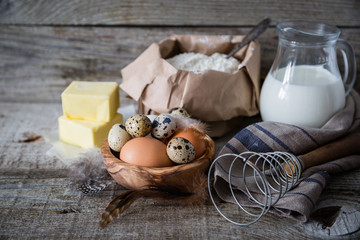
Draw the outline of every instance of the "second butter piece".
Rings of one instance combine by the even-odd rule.
[[[123,124],[123,116],[120,114],[116,114],[112,120],[109,123],[92,121],[82,120],[70,119],[65,116],[61,116],[58,118],[59,130],[59,136],[60,140],[66,143],[81,147],[85,149],[93,147],[100,147],[103,142],[107,137],[109,131],[114,124]]]

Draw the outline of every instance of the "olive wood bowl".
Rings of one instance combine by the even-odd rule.
[[[191,190],[189,188],[196,177],[202,174],[206,174],[210,165],[214,158],[215,150],[215,143],[210,137],[201,131],[197,130],[201,133],[206,144],[206,150],[204,154],[190,163],[172,166],[170,167],[145,167],[127,163],[118,158],[115,153],[109,147],[107,139],[104,141],[101,147],[101,151],[104,158],[104,162],[107,170],[114,180],[121,185],[129,189],[136,190],[140,190],[148,188],[150,186],[160,184],[167,186],[174,186],[183,188],[185,190]]]

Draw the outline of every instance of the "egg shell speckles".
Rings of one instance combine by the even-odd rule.
[[[175,133],[177,127],[176,124],[175,120],[169,115],[167,114],[161,114],[155,118],[152,124],[152,130],[151,135],[155,138],[161,140],[167,139]]]
[[[121,124],[117,124],[113,125],[109,132],[108,136],[108,140],[109,146],[113,151],[120,152],[122,147],[124,146],[126,142],[130,140],[132,138],[130,134],[126,131],[125,126],[124,126]]]
[[[195,149],[191,142],[186,139],[181,137],[176,137],[178,138],[174,138],[168,143],[167,148],[167,154],[172,161],[179,164],[189,163],[195,159]]]
[[[151,120],[146,116],[142,114],[137,114],[132,116],[126,120],[125,125],[126,130],[131,136],[136,137],[143,137],[147,135],[151,132],[152,126]]]
[[[169,111],[169,114],[174,115],[176,115],[182,117],[190,117],[190,115],[184,108],[178,107],[176,108],[174,108]]]

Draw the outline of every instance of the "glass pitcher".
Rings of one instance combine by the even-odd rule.
[[[355,55],[353,50],[349,43],[342,39],[338,39],[340,31],[337,27],[321,23],[305,21],[290,21],[286,22],[281,22],[276,25],[279,37],[278,47],[275,59],[271,68],[263,84],[260,96],[260,111],[263,121],[273,121],[291,124],[299,126],[315,127],[317,128],[321,127],[337,112],[345,107],[345,98],[349,93],[355,82],[356,76],[356,64]],[[344,61],[344,66],[343,77],[340,73],[337,62],[337,50],[342,53]]]

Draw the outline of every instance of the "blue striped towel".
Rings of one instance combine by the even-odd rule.
[[[309,128],[273,122],[261,122],[252,124],[238,132],[220,151],[219,156],[224,154],[231,153],[239,154],[247,151],[260,152],[269,152],[280,151],[292,153],[296,155],[304,154],[350,132],[359,130],[360,122],[360,95],[353,89],[347,97],[345,108],[336,114],[321,128]],[[330,178],[330,174],[346,171],[360,167],[360,155],[353,155],[327,163],[307,169],[302,173],[301,178],[296,186],[285,194],[271,209],[270,211],[280,215],[289,217],[303,222],[307,221],[317,202],[323,190],[328,183]],[[214,179],[214,188],[218,196],[224,201],[235,203],[235,201],[230,190],[228,180],[229,170],[231,162],[228,158],[222,158],[215,164]],[[231,183],[234,189],[239,190],[240,194],[238,198],[242,205],[254,207],[259,205],[249,200],[245,189],[241,180],[236,181],[236,176],[242,175],[243,166],[241,161],[237,161],[232,170],[232,178]]]

